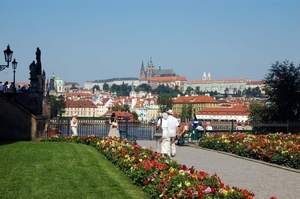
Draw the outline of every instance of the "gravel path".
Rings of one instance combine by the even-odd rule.
[[[176,146],[177,153],[173,159],[177,160],[180,164],[184,164],[189,167],[194,166],[199,171],[203,171],[211,174],[217,173],[223,182],[223,183],[231,186],[235,186],[239,188],[244,188],[255,193],[255,199],[268,199],[273,196],[275,196],[279,199],[300,199],[300,170],[290,169],[265,163],[260,161],[243,158],[233,155],[221,152],[217,152],[212,150],[202,149],[194,144],[190,144],[190,146]],[[137,142],[140,146],[151,147],[155,148],[155,141],[150,141],[138,140]]]

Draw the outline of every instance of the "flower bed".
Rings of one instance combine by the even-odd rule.
[[[282,134],[282,133],[263,135],[254,135],[242,133],[233,134],[231,133],[215,133],[209,134],[200,139],[199,146],[212,149],[221,151],[230,152],[241,156],[264,161],[297,169],[300,169],[300,135],[292,134]]]
[[[181,165],[168,157],[163,157],[158,153],[153,152],[153,150],[142,147],[135,143],[130,142],[122,138],[105,137],[101,138],[95,136],[69,137],[54,136],[48,139],[44,139],[41,141],[63,141],[80,143],[84,143],[93,146],[104,155],[129,177],[133,182],[135,184],[142,187],[144,191],[148,193],[153,198],[161,198],[165,199],[174,198],[199,198],[206,199],[210,198],[219,199],[227,199],[231,198],[238,199],[250,199],[254,198],[254,194],[245,189],[241,189],[236,187],[230,187],[224,184],[216,174],[211,176],[207,173],[203,171],[197,171],[192,167],[188,169],[185,165]]]

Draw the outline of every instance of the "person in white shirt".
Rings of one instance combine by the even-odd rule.
[[[77,120],[78,115],[76,114],[74,114],[72,119],[71,122],[71,129],[73,133],[72,136],[78,136],[77,127],[78,129],[78,118]]]
[[[213,130],[212,126],[211,126],[210,122],[206,122],[206,128],[204,129],[209,130]]]
[[[199,122],[197,127],[195,128],[199,131],[204,131],[204,129],[201,122]]]
[[[170,147],[170,137],[168,135],[168,114],[164,112],[163,114],[162,112],[162,119],[160,120],[158,120],[157,126],[161,126],[162,128],[162,136],[159,141],[160,141],[160,152],[162,155],[163,156],[167,156],[169,155]]]
[[[175,141],[177,129],[179,125],[179,123],[177,119],[173,116],[173,112],[172,110],[168,110],[167,112],[168,116],[168,134],[170,138],[170,151],[169,155],[171,155],[171,157],[174,157],[176,153],[176,150]]]

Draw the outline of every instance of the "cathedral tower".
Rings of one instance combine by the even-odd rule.
[[[142,63],[140,73],[140,79],[146,79],[145,70],[143,63],[142,61]]]

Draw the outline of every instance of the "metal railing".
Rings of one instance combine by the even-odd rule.
[[[145,123],[131,123],[127,121],[119,121],[119,131],[126,131],[128,135],[132,136],[136,136],[138,140],[153,140],[153,136],[155,129],[155,124]],[[291,122],[287,121],[288,122],[266,123],[256,124],[252,124],[253,129],[256,134],[275,133],[280,133],[278,132],[287,133],[300,133],[300,121],[295,122]],[[96,120],[80,119],[79,117],[78,128],[78,136],[84,136],[93,134],[102,137],[107,137],[110,127],[109,122],[102,120]],[[49,120],[49,129],[58,129],[59,133],[64,136],[68,136],[72,135],[70,124],[70,119],[63,118],[59,119]],[[236,122],[232,121],[223,122],[215,121],[210,121],[214,131],[215,130],[220,130],[222,131],[235,132]]]
[[[84,136],[93,134],[101,137],[105,137],[107,136],[109,132],[110,126],[108,122],[103,120],[81,120],[79,117],[78,124],[78,136]],[[128,135],[132,136],[136,136],[138,140],[152,140],[153,138],[154,129],[154,125],[153,125],[146,123],[131,123],[127,121],[119,121],[119,130],[122,131],[126,131]],[[68,136],[72,135],[72,134],[70,126],[70,119],[69,119],[62,118],[62,119],[49,120],[49,129],[58,129],[59,133],[64,136]]]

